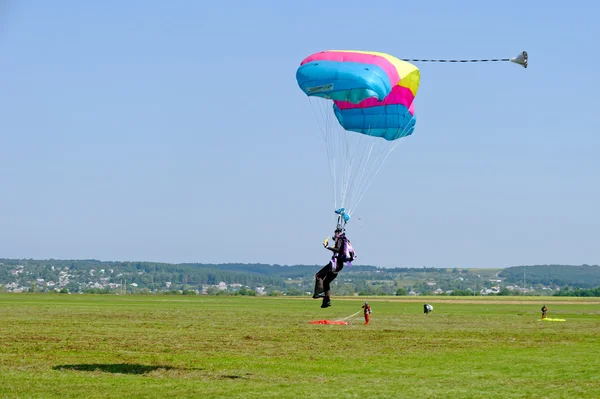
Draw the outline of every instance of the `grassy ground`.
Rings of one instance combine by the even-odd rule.
[[[305,298],[259,297],[215,297],[50,295],[2,294],[0,298],[0,398],[83,397],[89,398],[138,397],[325,398],[600,398],[600,298],[391,298],[334,298],[332,307],[321,310],[319,301]],[[364,300],[369,300],[373,310],[371,324],[365,327],[361,314],[349,325],[310,325],[310,320],[343,318],[359,311]],[[564,318],[567,322],[540,322],[540,309],[545,302],[551,318]],[[423,302],[433,303],[434,312],[426,316],[422,313]]]

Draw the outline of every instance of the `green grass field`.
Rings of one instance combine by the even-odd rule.
[[[1,294],[0,302],[0,398],[96,397],[101,398],[210,398],[217,397],[238,398],[265,397],[292,398],[600,398],[600,298],[431,297],[427,298],[333,298],[333,307],[321,310],[320,301],[307,298],[263,297],[114,296],[26,294]],[[348,325],[311,325],[310,320],[344,318],[358,311],[367,299],[373,308],[371,324],[365,327],[361,313]],[[546,303],[550,318],[565,318],[566,322],[540,322],[540,307]],[[427,316],[422,313],[423,302],[431,303],[435,310]]]

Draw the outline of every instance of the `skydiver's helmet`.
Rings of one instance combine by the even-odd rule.
[[[364,305],[367,306],[368,306],[368,302],[365,302]]]
[[[334,237],[336,238],[340,236],[344,235],[344,231],[342,227],[339,226],[335,229],[334,233]]]

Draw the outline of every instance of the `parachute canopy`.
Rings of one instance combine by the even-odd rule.
[[[348,325],[349,323],[345,321],[339,320],[340,321],[324,320],[314,320],[316,321],[312,321],[308,322],[311,324],[315,324],[334,325]]]
[[[416,66],[385,53],[360,51],[331,50],[317,53],[309,56],[303,60],[296,74],[298,84],[306,95],[319,97],[333,100],[334,113],[340,125],[346,130],[383,138],[390,141],[413,134],[416,121],[412,104],[420,84],[420,72]]]
[[[397,139],[411,135],[415,130],[416,118],[413,102],[420,86],[420,71],[415,65],[384,53],[368,51],[340,50],[329,50],[313,54],[303,59],[296,72],[298,86],[310,100],[316,115],[322,117],[321,129],[326,145],[330,171],[334,186],[334,209],[344,209],[344,213],[339,215],[338,224],[347,222],[390,153],[397,145]],[[321,108],[315,112],[315,105]]]

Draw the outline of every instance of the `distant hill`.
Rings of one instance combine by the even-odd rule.
[[[547,286],[555,285],[558,286],[568,286],[586,288],[600,287],[600,266],[596,265],[584,265],[580,266],[560,265],[534,265],[532,266],[519,266],[509,267],[502,270],[499,275],[505,282],[512,283],[523,283],[525,280],[527,285],[534,285],[539,284]]]

